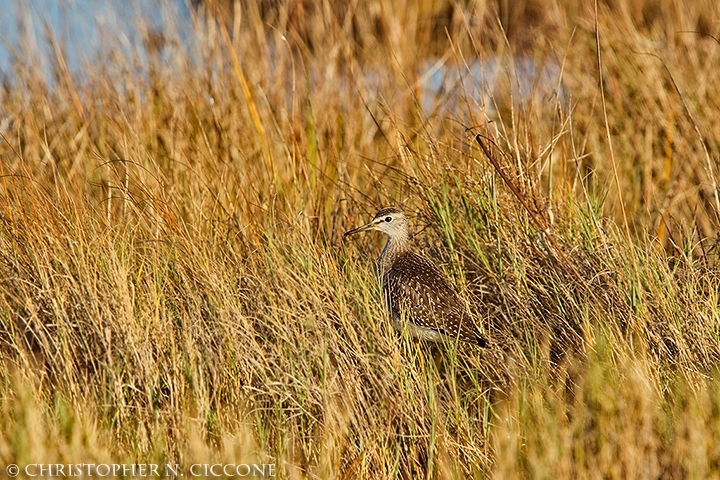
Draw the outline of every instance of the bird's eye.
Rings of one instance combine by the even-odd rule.
[[[392,217],[389,216],[385,218],[386,223],[387,222],[391,222],[392,221]]]

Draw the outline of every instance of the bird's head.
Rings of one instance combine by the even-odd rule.
[[[384,233],[392,239],[407,239],[408,235],[408,221],[406,216],[403,211],[395,207],[389,207],[379,210],[374,218],[370,223],[349,231],[344,234],[345,237],[361,232],[371,230],[376,230]]]

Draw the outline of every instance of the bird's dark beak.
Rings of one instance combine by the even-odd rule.
[[[346,237],[358,233],[372,229],[374,227],[374,223],[370,223],[362,226],[352,230],[345,232],[343,236]]]

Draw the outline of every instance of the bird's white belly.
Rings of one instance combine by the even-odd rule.
[[[393,316],[392,321],[393,327],[402,333],[406,325],[409,333],[412,337],[427,341],[437,342],[441,342],[445,340],[446,336],[435,330],[429,328],[418,326],[410,321],[402,322],[400,318]]]

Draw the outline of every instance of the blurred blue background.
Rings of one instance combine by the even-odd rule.
[[[137,31],[137,25],[146,25],[148,31],[163,32],[168,25],[178,30],[180,38],[185,38],[191,26],[191,7],[186,0],[0,0],[0,76],[12,81],[13,75],[12,66],[14,58],[19,57],[29,61],[46,63],[53,47],[49,36],[51,32],[64,54],[70,71],[76,74],[84,61],[101,60],[109,47],[119,44],[123,49],[133,49],[142,44],[148,33]],[[48,65],[43,63],[42,68],[47,69]]]

